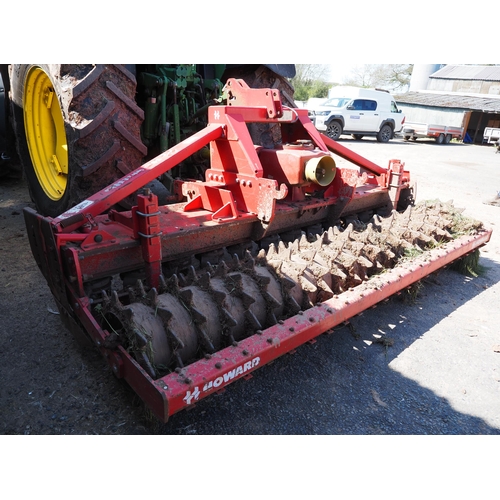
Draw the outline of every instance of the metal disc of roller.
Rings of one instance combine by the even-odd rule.
[[[171,361],[171,351],[162,322],[159,317],[155,316],[153,309],[141,303],[134,303],[123,307],[132,312],[132,316],[128,328],[135,336],[135,341],[140,350],[146,353],[154,365],[159,365],[168,366]],[[143,341],[141,337],[145,338],[146,344],[142,346]]]
[[[219,295],[224,297],[222,304],[225,313],[224,322],[227,333],[235,340],[238,340],[245,337],[245,308],[241,300],[234,293],[231,293],[232,289],[228,288],[222,278],[212,278],[210,284],[212,290]]]
[[[162,319],[168,336],[171,343],[174,354],[185,364],[194,359],[198,348],[198,337],[195,326],[189,313],[187,310],[176,297],[167,293],[158,295],[156,306],[158,314]]]
[[[182,289],[180,293],[183,298],[189,295],[188,306],[194,322],[198,328],[199,338],[200,343],[204,346],[207,351],[214,352],[220,349],[222,341],[222,330],[219,318],[219,313],[216,302],[211,298],[210,294],[202,290],[196,286],[189,286]]]
[[[247,275],[243,273],[229,273],[229,280],[240,279],[241,276],[241,289],[240,296],[245,307],[245,317],[247,321],[247,332],[244,333],[246,337],[255,331],[264,328],[266,323],[266,302],[261,293],[259,287],[255,281]]]
[[[212,353],[253,334],[297,313],[301,309],[306,309],[358,285],[387,268],[392,268],[408,249],[422,249],[432,247],[451,238],[449,231],[450,221],[442,215],[442,207],[434,210],[418,206],[409,208],[403,213],[394,212],[387,218],[374,216],[370,223],[361,226],[350,224],[343,230],[331,228],[314,238],[301,237],[289,243],[270,244],[268,251],[261,250],[254,258],[249,252],[241,263],[236,256],[227,265],[224,261],[199,275],[191,268],[187,276],[179,276],[184,286],[180,286],[176,278],[167,285],[162,285],[162,293],[149,293],[146,300],[144,291],[139,285],[130,305],[123,306],[117,298],[104,300],[108,306],[108,320],[115,314],[113,321],[117,329],[126,331],[136,357],[143,366],[168,366],[169,370],[184,366],[208,353]]]
[[[274,316],[278,318],[282,318],[284,311],[284,306],[282,290],[282,286],[275,276],[270,270],[263,266],[256,266],[254,270],[258,278],[266,282],[265,291],[266,295],[273,299],[272,304],[268,306]]]

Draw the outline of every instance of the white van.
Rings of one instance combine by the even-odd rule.
[[[351,134],[354,138],[359,139],[366,135],[376,136],[379,142],[387,142],[397,133],[401,131],[405,118],[398,108],[394,99],[388,91],[344,86],[339,86],[331,89],[330,93],[331,97],[322,105],[308,111],[317,129],[323,132],[335,141],[343,134]]]

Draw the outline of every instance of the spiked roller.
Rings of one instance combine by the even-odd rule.
[[[209,108],[209,126],[56,218],[44,217],[27,208],[24,213],[32,251],[69,328],[90,338],[108,361],[116,377],[124,378],[163,422],[173,414],[237,380],[455,260],[477,250],[488,241],[492,232],[475,221],[466,220],[451,203],[414,204],[411,177],[400,160],[390,160],[387,168],[380,167],[317,132],[304,110],[283,107],[277,89],[253,89],[251,93],[241,80],[228,81],[234,102]],[[170,204],[159,206],[156,196],[146,190],[137,195],[137,205],[126,211],[117,208],[118,203],[208,145],[212,162],[203,181],[177,180]],[[253,143],[246,124],[252,122],[279,125],[282,140],[272,150]],[[340,168],[335,157],[347,159],[353,166]]]

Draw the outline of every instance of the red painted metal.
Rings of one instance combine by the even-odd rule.
[[[116,351],[102,350],[117,376],[124,378],[159,418],[166,422],[170,416],[221,389],[310,340],[353,317],[446,265],[486,244],[491,236],[491,230],[487,229],[475,236],[464,236],[426,254],[424,258],[412,260],[410,264],[400,266],[330,299],[241,341],[235,346],[228,347],[179,371],[154,381],[123,348]],[[107,335],[94,320],[87,300],[72,296],[76,304],[77,315],[98,345],[104,345]]]
[[[181,143],[171,148],[147,163],[139,167],[81,203],[54,219],[53,224],[57,230],[66,233],[74,230],[81,226],[88,215],[94,217],[105,212],[122,200],[129,196],[148,183],[174,167],[210,142],[222,136],[224,132],[224,124],[209,125],[204,129],[196,133]]]
[[[424,259],[412,261],[410,265],[396,268],[357,287],[305,311],[238,343],[238,347],[229,347],[216,353],[209,359],[203,359],[183,369],[181,373],[173,373],[153,382],[165,404],[153,409],[158,416],[166,421],[169,416],[213,393],[249,373],[349,319],[455,260],[473,251],[489,241],[492,230],[486,230],[477,236],[465,236],[429,253]],[[167,406],[168,414],[160,414]]]
[[[222,221],[235,218],[243,214],[253,214],[266,223],[271,222],[276,211],[276,201],[285,199],[290,192],[292,202],[306,198],[301,193],[313,192],[317,189],[303,178],[305,158],[301,158],[295,165],[283,167],[283,160],[278,161],[278,170],[272,156],[286,157],[280,151],[264,150],[260,154],[254,145],[246,124],[250,122],[282,123],[284,139],[306,142],[315,150],[301,154],[316,157],[329,154],[328,149],[379,176],[376,184],[387,189],[389,185],[390,170],[376,165],[319,133],[308,119],[306,110],[282,109],[278,91],[269,89],[250,89],[241,81],[231,79],[228,83],[231,98],[228,106],[214,106],[209,109],[209,126],[97,193],[53,220],[54,229],[59,233],[70,233],[86,225],[93,226],[93,219],[199,150],[210,142],[211,150],[211,168],[207,170],[205,182],[184,182],[181,189],[188,202],[184,207],[185,211],[204,209],[213,213],[213,220]],[[325,207],[333,201],[326,198],[339,196],[329,187],[325,192]],[[343,186],[334,181],[331,186],[342,190]],[[252,106],[241,106],[249,102]],[[301,192],[295,186],[301,186]]]
[[[158,288],[159,284],[159,277],[162,273],[161,265],[162,261],[161,244],[161,234],[159,217],[161,213],[158,206],[158,200],[156,195],[151,193],[147,195],[138,195],[138,205],[132,209],[132,217],[134,221],[134,237],[141,242],[142,255],[145,263],[146,277],[146,283],[151,288]]]
[[[324,134],[320,134],[328,149],[343,158],[353,163],[358,166],[363,168],[375,174],[379,175],[383,175],[387,173],[387,169],[381,167],[344,146],[325,135]]]
[[[254,106],[257,101],[261,109],[264,108],[266,118],[274,119],[282,116],[282,105],[279,90],[275,89],[268,89],[250,88],[244,80],[236,79],[229,79],[226,84],[225,89],[229,106],[239,106],[241,107]]]
[[[165,421],[173,414],[295,348],[457,258],[486,243],[492,232],[485,231],[474,238],[464,238],[432,252],[429,260],[412,262],[412,268],[399,268],[285,321],[190,365],[177,372],[154,381],[123,348],[107,346],[109,332],[103,330],[93,315],[91,299],[85,292],[95,280],[128,272],[145,272],[145,283],[149,288],[158,286],[162,265],[167,262],[273,234],[327,221],[336,221],[341,215],[389,203],[396,204],[400,190],[408,185],[409,174],[398,160],[391,161],[387,169],[378,166],[319,133],[307,117],[307,110],[291,109],[282,106],[278,91],[273,89],[250,89],[239,81],[231,79],[228,84],[229,105],[209,107],[209,126],[147,163],[55,219],[41,216],[29,208],[24,211],[32,252],[57,302],[66,315],[79,323],[100,349],[117,376],[125,379],[160,419]],[[138,195],[138,205],[130,211],[119,212],[110,208],[210,143],[211,164],[204,181],[183,181],[176,185],[185,202],[158,207],[156,196],[150,194]],[[305,161],[331,154],[329,149],[360,168],[338,169],[332,182],[324,187],[304,178]],[[251,121],[280,123],[285,146],[268,151],[253,144],[247,125]]]

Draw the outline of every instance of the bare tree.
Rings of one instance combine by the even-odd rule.
[[[374,82],[373,74],[375,70],[376,65],[365,64],[367,65],[357,66],[351,70],[350,75],[342,80],[342,85],[349,85],[361,87],[373,87],[373,80]]]
[[[409,86],[411,75],[413,68],[413,64],[368,64],[354,68],[351,72],[351,75],[342,82],[345,85],[352,85],[362,87],[372,87],[383,88],[389,90],[403,90]]]
[[[328,77],[329,69],[329,65],[315,64],[296,64],[296,75],[291,81],[299,81],[305,83],[310,84],[314,81],[320,80],[325,81]]]

